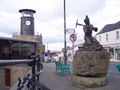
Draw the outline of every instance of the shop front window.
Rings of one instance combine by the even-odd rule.
[[[106,34],[106,41],[108,41],[108,34]]]
[[[118,41],[119,37],[119,31],[116,31],[116,38]]]

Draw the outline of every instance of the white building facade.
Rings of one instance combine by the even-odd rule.
[[[116,60],[120,60],[120,21],[114,24],[109,24],[104,27],[97,35],[96,33],[96,39],[101,43],[99,44],[103,45],[103,47],[105,47],[110,54],[110,56],[111,58]]]

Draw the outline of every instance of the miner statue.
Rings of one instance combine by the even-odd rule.
[[[102,49],[102,45],[100,45],[98,41],[92,36],[92,31],[98,32],[96,31],[98,30],[97,27],[95,27],[91,24],[90,23],[89,17],[87,15],[84,20],[85,25],[81,24],[79,24],[77,20],[76,25],[76,26],[79,25],[79,26],[83,26],[84,34],[84,39],[85,41],[83,45],[84,50],[101,50]]]

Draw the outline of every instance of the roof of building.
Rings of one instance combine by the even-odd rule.
[[[120,20],[119,22],[112,24],[108,24],[104,26],[102,30],[99,31],[96,35],[100,34],[111,31],[118,29],[120,29]]]
[[[31,9],[20,9],[19,12],[21,12],[19,13],[28,11],[31,12],[36,13],[36,11]]]
[[[37,41],[31,40],[25,40],[12,38],[4,37],[0,37],[0,40],[6,40],[17,41],[26,42],[37,43]]]

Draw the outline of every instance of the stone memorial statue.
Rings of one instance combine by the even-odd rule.
[[[82,26],[83,26],[83,30],[85,34],[84,37],[85,42],[84,42],[82,47],[79,47],[79,48],[75,54],[73,58],[73,68],[72,79],[73,85],[80,87],[82,86],[83,87],[98,87],[103,86],[107,84],[107,80],[106,75],[108,70],[109,60],[109,54],[99,42],[93,37],[92,36],[92,31],[97,31],[97,28],[95,27],[91,24],[90,25],[90,21],[87,15],[84,20],[85,25],[81,24],[80,25],[77,21],[76,23],[76,27],[77,25]]]

